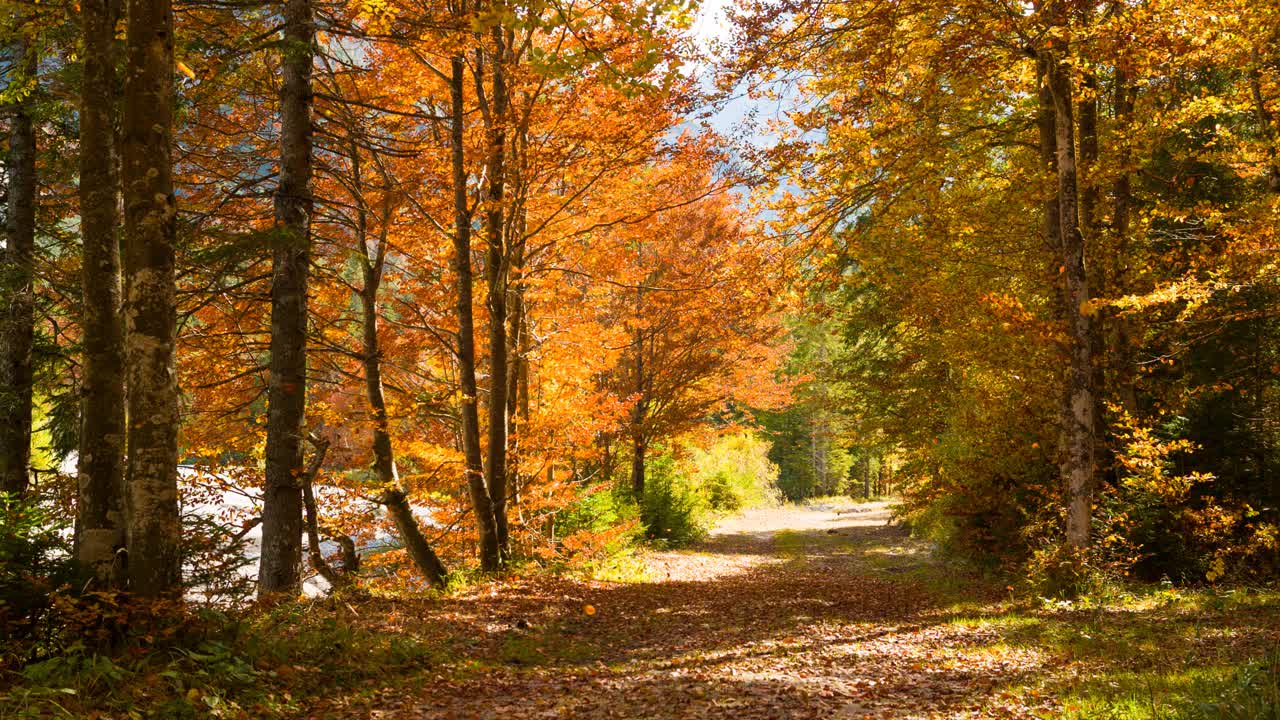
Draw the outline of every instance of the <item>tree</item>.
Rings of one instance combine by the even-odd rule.
[[[1095,427],[1094,367],[1093,336],[1088,277],[1085,259],[1085,238],[1081,227],[1079,180],[1077,168],[1075,109],[1077,102],[1072,69],[1067,63],[1067,50],[1070,37],[1068,5],[1064,2],[1053,0],[1039,10],[1046,15],[1046,46],[1040,52],[1040,66],[1047,91],[1037,95],[1042,101],[1051,100],[1053,124],[1054,169],[1057,175],[1057,221],[1051,225],[1059,231],[1055,242],[1060,249],[1065,286],[1062,290],[1062,312],[1068,328],[1068,371],[1063,392],[1061,467],[1067,494],[1066,538],[1071,545],[1082,548],[1089,544],[1094,479]],[[1096,130],[1083,130],[1083,140],[1096,146]]]
[[[710,196],[656,216],[637,233],[619,232],[633,263],[627,270],[632,281],[623,283],[614,300],[631,336],[613,380],[616,393],[628,398],[632,408],[626,430],[631,448],[630,484],[637,497],[644,494],[646,456],[653,443],[674,437],[703,421],[712,410],[731,398],[736,390],[752,385],[734,373],[750,373],[763,397],[775,359],[770,347],[778,330],[773,318],[774,290],[782,277],[771,261],[780,258],[768,237],[753,233],[722,196]],[[673,202],[665,192],[688,199],[709,184],[669,180],[670,186],[657,191],[663,202]],[[697,168],[675,163],[664,171],[695,173]],[[652,173],[659,187],[664,177],[660,171]]]
[[[181,585],[180,524],[178,512],[177,475],[179,413],[175,361],[176,304],[175,267],[175,227],[177,208],[172,183],[171,143],[172,139],[174,46],[172,6],[169,0],[128,0],[121,173],[125,211],[125,341],[129,428],[126,473],[128,489],[128,568],[131,592],[147,598],[175,593]]]
[[[119,239],[116,231],[119,194],[116,169],[115,124],[117,104],[115,30],[120,8],[117,0],[85,0],[81,5],[84,63],[80,112],[80,208],[83,255],[81,262],[83,300],[82,325],[84,352],[82,425],[79,446],[79,531],[77,537],[77,557],[84,567],[92,568],[99,583],[109,587],[123,585],[124,566],[118,553],[125,548],[124,487],[125,437],[124,338],[120,320],[121,294]]]
[[[36,170],[36,133],[33,112],[36,89],[37,57],[35,44],[20,36],[9,46],[9,88],[3,95],[9,106],[10,122],[6,168],[7,185],[6,244],[0,259],[0,284],[6,305],[0,312],[0,491],[21,496],[29,484],[32,408],[32,348],[35,328],[33,273],[35,246],[37,183]]]
[[[275,230],[272,237],[271,335],[263,522],[262,558],[259,568],[259,591],[261,595],[296,591],[300,585],[301,541],[303,526],[301,489],[297,483],[303,468],[307,377],[307,300],[311,242],[311,77],[313,61],[314,30],[310,0],[286,0],[284,4],[284,31],[282,49],[283,80],[280,93],[280,174],[275,196]]]
[[[466,481],[479,531],[481,567],[486,570],[497,570],[501,564],[501,550],[491,488],[487,483],[483,465],[478,408],[479,394],[476,378],[476,364],[473,281],[471,262],[471,232],[472,214],[468,200],[468,177],[466,167],[464,137],[466,108],[464,95],[465,63],[463,55],[455,54],[450,59],[449,91],[450,95],[450,142],[454,211],[452,268],[456,287],[455,309],[458,326],[457,358],[461,387],[461,442],[464,455]],[[467,19],[465,3],[456,14],[457,22]]]

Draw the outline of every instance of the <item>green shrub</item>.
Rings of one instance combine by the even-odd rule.
[[[684,473],[670,454],[662,454],[646,466],[646,479],[643,496],[640,500],[640,513],[648,539],[662,541],[673,546],[685,545],[704,538],[709,528],[711,519],[711,509],[707,500],[698,490],[696,483]]]
[[[583,531],[599,533],[638,518],[639,508],[631,493],[623,491],[616,486],[610,485],[596,485],[583,489],[577,500],[557,514],[555,525],[555,536],[566,537]]]

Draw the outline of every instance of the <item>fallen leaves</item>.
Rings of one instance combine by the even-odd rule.
[[[998,600],[1008,595],[976,578],[941,591],[928,580],[956,579],[954,569],[928,566],[927,554],[896,530],[886,528],[884,507],[849,518],[829,510],[787,508],[731,522],[698,551],[653,553],[648,559],[651,582],[605,583],[536,577],[477,587],[461,596],[403,609],[453,657],[448,665],[397,678],[343,697],[325,699],[320,717],[408,719],[559,718],[625,718],[840,719],[1044,718],[1062,710],[1056,692],[1088,677],[1105,677],[1109,666],[1086,667],[1064,649],[1015,639],[1017,633],[1044,618],[1020,616],[1013,622]],[[1075,623],[1073,615],[1056,614],[1055,621]],[[824,532],[835,523],[838,535]]]

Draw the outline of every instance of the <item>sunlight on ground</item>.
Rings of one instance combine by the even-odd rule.
[[[1280,645],[1280,599],[1275,592],[1174,592],[1166,588],[1132,588],[1104,597],[1070,601],[1017,598],[970,569],[933,559],[928,546],[889,526],[883,502],[857,506],[826,504],[758,510],[727,520],[702,544],[689,550],[641,553],[623,582],[537,575],[473,581],[448,593],[406,600],[327,598],[263,615],[242,641],[256,660],[246,665],[212,644],[206,654],[255,684],[262,717],[407,720],[431,718],[612,718],[855,719],[1192,720],[1266,718],[1268,698],[1280,698],[1280,674],[1261,660]],[[118,677],[119,701],[169,688],[147,683],[143,673]],[[40,698],[27,698],[0,710],[42,707]],[[226,690],[204,687],[201,697],[216,703]],[[1194,710],[1205,703],[1230,709],[1215,715]]]

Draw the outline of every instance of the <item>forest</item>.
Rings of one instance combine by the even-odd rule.
[[[0,718],[990,718],[1134,720],[1280,719],[1280,2],[1251,0],[0,0]]]

